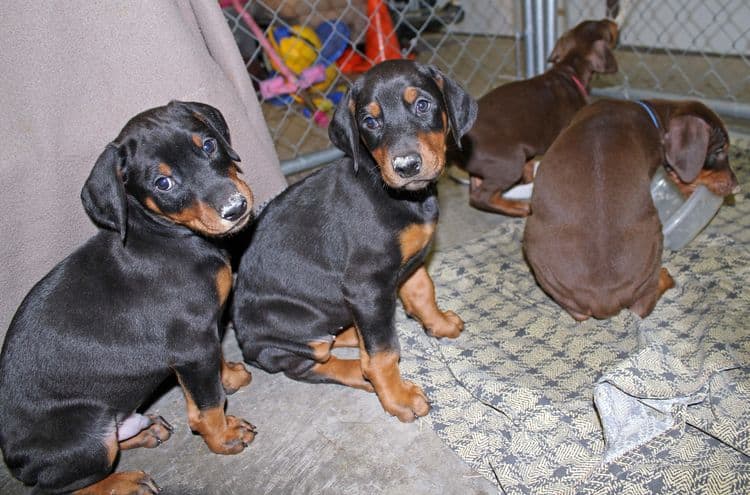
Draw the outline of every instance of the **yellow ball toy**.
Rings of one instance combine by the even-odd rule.
[[[311,28],[304,26],[294,25],[290,27],[281,26],[269,31],[269,40],[286,66],[296,74],[300,74],[315,63],[318,58],[322,44],[316,32]],[[325,68],[325,79],[311,88],[321,92],[327,89],[336,77],[337,72],[333,64]],[[271,63],[272,67],[279,72],[277,65]]]

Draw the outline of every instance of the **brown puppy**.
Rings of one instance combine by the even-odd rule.
[[[612,73],[617,71],[617,64],[611,50],[616,45],[617,25],[609,20],[582,22],[559,39],[549,59],[553,66],[543,74],[527,80],[512,82],[496,88],[478,100],[478,119],[465,140],[468,153],[459,159],[460,164],[470,175],[470,204],[478,209],[515,216],[526,216],[529,212],[528,201],[504,199],[501,194],[524,178],[530,180],[531,173],[524,173],[524,165],[535,156],[544,153],[563,127],[567,125],[577,110],[589,102],[588,85],[594,73]]]
[[[612,317],[625,307],[644,318],[652,311],[658,299],[674,282],[666,269],[661,267],[663,238],[659,218],[650,194],[650,181],[657,168],[666,162],[667,170],[682,183],[686,192],[701,182],[716,194],[723,196],[737,191],[737,180],[728,163],[728,134],[719,117],[703,104],[693,101],[674,101],[656,100],[641,102],[602,100],[581,110],[548,150],[536,178],[531,204],[532,212],[526,222],[523,243],[524,252],[538,282],[547,293],[577,320]]]

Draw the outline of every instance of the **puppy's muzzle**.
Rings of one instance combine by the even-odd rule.
[[[403,178],[412,178],[420,172],[422,165],[422,161],[420,155],[415,153],[410,154],[401,156],[397,156],[393,158],[392,163],[393,168],[397,175]]]
[[[242,217],[245,213],[247,211],[248,205],[247,199],[240,193],[236,193],[231,196],[226,204],[222,208],[220,212],[221,218],[228,221],[235,221]]]

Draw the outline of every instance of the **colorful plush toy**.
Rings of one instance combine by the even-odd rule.
[[[322,81],[312,86],[313,89],[321,93],[328,89],[337,76],[337,71],[334,62],[343,51],[343,47],[348,40],[348,31],[343,23],[325,22],[318,29],[326,38],[326,44],[322,43],[318,33],[310,27],[297,25],[289,27],[279,26],[269,31],[269,40],[287,67],[297,74],[302,74],[305,70],[318,65],[324,66],[325,75]],[[278,67],[271,60],[271,66],[278,71]],[[338,55],[334,54],[338,51]]]
[[[335,63],[349,44],[349,29],[343,22],[325,21],[314,30],[306,26],[294,25],[290,27],[278,26],[269,31],[269,41],[284,65],[297,74],[308,74],[313,70],[322,72],[318,78],[319,82],[310,86],[314,92],[304,96],[301,92],[277,99],[282,103],[287,103],[291,99],[322,112],[328,112],[332,110],[341,90],[338,86],[332,91],[330,89],[337,77],[338,71]],[[269,65],[275,70],[280,70],[271,58]],[[305,114],[310,116],[310,108],[306,108]]]

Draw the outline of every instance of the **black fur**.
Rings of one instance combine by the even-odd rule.
[[[247,213],[206,232],[170,220],[198,201],[220,210],[238,189],[231,173],[236,153],[231,149],[226,124],[218,111],[204,104],[173,102],[166,106],[148,110],[130,120],[112,144],[108,144],[94,166],[81,194],[84,209],[101,230],[51,270],[27,295],[12,320],[0,356],[0,443],[5,461],[15,477],[41,491],[64,492],[82,488],[106,477],[113,468],[107,457],[106,439],[113,435],[119,422],[132,413],[175,371],[200,408],[222,405],[225,397],[219,374],[221,357],[217,324],[222,308],[216,286],[217,273],[228,265],[227,255],[206,236],[222,236],[243,226],[248,220],[252,196],[246,194]],[[169,191],[159,191],[154,183],[166,170],[160,164],[168,164],[173,185]],[[213,152],[207,152],[194,142],[195,136],[218,143]]]
[[[232,317],[245,360],[270,372],[282,371],[292,378],[314,382],[337,381],[311,372],[316,360],[310,342],[329,342],[345,328],[355,323],[361,334],[360,346],[369,354],[400,350],[394,324],[398,286],[423,263],[430,244],[403,261],[398,234],[411,225],[433,224],[439,218],[435,184],[442,170],[442,165],[407,179],[385,180],[392,163],[376,163],[373,150],[384,150],[392,155],[419,150],[420,135],[433,132],[445,139],[449,131],[444,120],[458,135],[467,131],[476,116],[476,104],[462,89],[433,68],[402,60],[381,63],[356,81],[337,109],[329,131],[331,141],[348,155],[290,187],[269,203],[259,218],[249,246],[239,266]],[[420,112],[402,98],[405,88],[414,87],[429,104],[429,111]],[[366,106],[375,101],[379,106],[378,127],[369,130],[364,121],[371,116]]]

